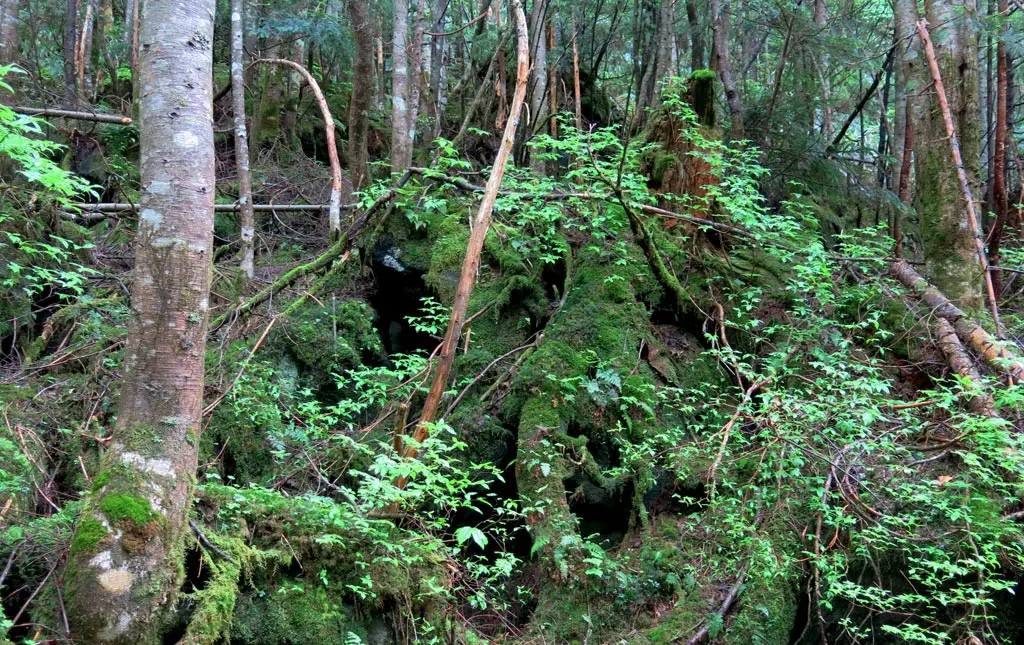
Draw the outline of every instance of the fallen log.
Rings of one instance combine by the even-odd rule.
[[[906,262],[901,259],[890,265],[890,273],[918,296],[924,304],[931,308],[933,313],[949,322],[953,327],[957,336],[981,356],[993,368],[1008,375],[1016,381],[1024,378],[1024,359],[1009,350],[1005,345],[1000,343],[979,324],[951,302],[945,295],[931,285]]]
[[[65,110],[46,108],[36,108],[16,106],[7,106],[13,111],[17,113],[29,116],[54,117],[103,123],[109,123],[121,125],[132,125],[132,118],[119,115],[113,115],[90,112]]]
[[[73,203],[72,207],[80,210],[84,213],[109,213],[134,212],[139,209],[139,205],[130,203]],[[253,210],[260,212],[269,212],[273,211],[284,212],[329,211],[330,204],[253,204]],[[214,208],[215,212],[236,212],[240,210],[240,206],[237,202],[230,204],[215,204]],[[341,204],[340,208],[344,210],[351,210],[359,204],[351,204]],[[74,218],[79,214],[69,212],[64,214],[70,218]]]
[[[940,317],[936,319],[937,345],[951,367],[959,376],[970,379],[971,383],[982,384],[982,379],[975,366],[974,362],[962,344],[953,327],[945,318]],[[973,413],[989,417],[996,416],[993,402],[990,396],[979,392],[970,398],[968,402],[968,409]]]

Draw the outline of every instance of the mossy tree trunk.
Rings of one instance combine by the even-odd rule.
[[[936,287],[965,309],[979,309],[982,305],[983,284],[973,233],[968,222],[967,203],[960,187],[937,95],[932,89],[927,67],[922,64],[916,80],[916,87],[928,88],[915,140],[918,144],[915,150],[917,192],[915,204],[920,217],[927,276]],[[926,17],[934,45],[936,57],[959,140],[969,182],[976,190],[980,169],[979,86],[974,4],[958,0],[929,0],[926,4]]]
[[[19,52],[18,24],[20,9],[20,0],[0,0],[0,63],[10,63],[18,59]]]
[[[139,62],[141,206],[131,298],[131,311],[118,419],[100,471],[76,527],[69,558],[67,601],[72,634],[77,642],[130,644],[159,642],[164,613],[174,600],[183,574],[182,546],[195,475],[202,405],[204,354],[211,272],[214,186],[214,155],[211,106],[214,0],[148,0],[140,38]]]

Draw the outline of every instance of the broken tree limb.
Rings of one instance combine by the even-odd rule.
[[[44,108],[37,108],[14,106],[7,106],[13,111],[17,113],[29,116],[51,117],[116,124],[121,125],[132,125],[132,119],[121,115],[112,115],[81,111],[74,111],[58,109]]]
[[[334,120],[330,112],[328,105],[319,85],[311,74],[301,65],[290,60],[275,58],[254,60],[254,64],[275,64],[291,68],[303,76],[314,95],[320,109],[324,121],[327,147],[330,160],[332,183],[332,188],[330,196],[329,217],[330,236],[332,240],[337,240],[341,235],[340,212],[340,205],[342,185],[342,174],[336,145]]]
[[[983,382],[972,359],[965,349],[950,322],[944,318],[938,317],[935,323],[935,328],[937,335],[937,345],[952,369],[960,376],[968,379],[979,387]],[[975,414],[991,417],[995,416],[994,405],[990,397],[986,394],[978,392],[968,400],[968,409]]]
[[[70,206],[80,210],[85,214],[134,212],[139,209],[139,204],[123,203],[101,203],[95,204],[77,203]],[[327,211],[331,208],[330,204],[285,204],[281,205],[269,204],[252,204],[253,210],[259,212],[294,212]],[[238,212],[242,205],[237,202],[232,204],[215,204],[214,212]],[[341,204],[341,210],[352,210],[357,204]],[[70,219],[74,219],[82,215],[68,212],[63,214]]]
[[[404,445],[402,454],[407,457],[415,457],[417,447],[428,437],[430,424],[435,420],[441,400],[448,383],[448,378],[465,321],[466,311],[473,288],[494,205],[497,198],[507,162],[513,147],[525,98],[530,68],[529,61],[529,39],[524,11],[520,0],[512,0],[512,7],[516,22],[517,44],[517,77],[509,118],[506,124],[501,144],[490,173],[483,197],[473,223],[446,333],[442,344],[437,366],[416,428],[412,435],[414,446]],[[401,489],[407,481],[400,477],[396,483]]]
[[[974,320],[968,316],[937,289],[932,286],[907,263],[899,259],[890,266],[890,273],[917,295],[937,315],[951,323],[960,339],[980,355],[990,365],[998,371],[1008,374],[1012,379],[1017,380],[1024,378],[1024,359],[1009,350]]]
[[[943,84],[933,45],[928,32],[926,22],[922,20],[917,23],[917,29],[922,41],[944,122],[958,179],[967,205],[967,216],[975,241],[980,266],[983,273],[985,286],[998,338],[1004,338],[998,310],[998,305],[978,220],[978,211],[966,172],[961,152],[959,141]]]

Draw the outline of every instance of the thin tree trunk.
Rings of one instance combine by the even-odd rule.
[[[730,139],[735,142],[745,139],[745,132],[742,107],[740,98],[733,80],[729,54],[728,36],[726,32],[723,14],[722,0],[711,0],[712,24],[715,54],[715,67],[725,89],[726,100],[730,115]]]
[[[18,32],[20,8],[20,0],[0,0],[0,64],[8,64],[15,61],[19,58],[19,49],[20,45]]]
[[[514,145],[521,112],[525,100],[530,68],[529,39],[525,14],[519,0],[512,0],[512,10],[515,17],[517,34],[517,74],[510,115],[504,131],[502,141],[486,185],[486,189],[473,223],[446,333],[439,354],[437,367],[419,419],[412,437],[415,445],[404,445],[402,451],[405,457],[415,457],[417,447],[428,437],[431,424],[435,421],[442,396],[448,385],[448,379],[465,320],[467,307],[471,296],[491,216],[509,156]],[[406,480],[400,479],[397,485],[404,486]]]
[[[330,162],[332,181],[332,187],[330,195],[329,222],[329,230],[332,241],[338,239],[341,232],[340,215],[342,180],[342,173],[336,145],[334,120],[330,112],[329,107],[318,83],[308,71],[301,65],[293,61],[285,59],[258,59],[255,63],[266,64],[272,64],[286,67],[299,74],[306,81],[314,95],[324,121],[326,141]]]
[[[1008,215],[1008,202],[1005,171],[1006,167],[1008,69],[1007,55],[1002,32],[997,39],[996,58],[997,75],[996,88],[996,106],[993,161],[992,165],[994,210],[995,216],[989,236],[989,263],[999,267],[1002,236]],[[998,297],[1001,291],[1001,271],[996,270],[991,273],[993,296]],[[998,0],[998,10],[1001,16],[1006,16],[1008,11],[1007,0]]]
[[[71,634],[76,642],[118,645],[158,642],[181,583],[184,539],[195,476],[203,394],[203,375],[212,261],[215,166],[212,121],[212,65],[215,0],[148,0],[139,76],[141,206],[131,293],[132,315],[129,322],[119,414],[99,475],[79,518],[69,556],[66,597]]]
[[[547,50],[553,54],[548,57],[547,72],[547,86],[549,98],[549,112],[550,134],[553,138],[558,138],[558,131],[557,114],[558,110],[557,87],[557,78],[554,53],[556,46],[555,28],[554,23],[550,22],[547,26]]]
[[[67,0],[66,4],[64,45],[64,55],[63,68],[65,84],[65,102],[68,107],[73,107],[77,93],[77,76],[76,72],[77,44],[77,34],[78,0]]]
[[[576,16],[574,11],[572,24],[573,34],[572,42],[573,64],[574,101],[576,126],[578,133],[583,131],[581,86],[578,43],[578,36]]]
[[[527,123],[528,127],[523,132],[524,140],[528,140],[538,128],[537,124],[543,121],[545,105],[545,94],[547,82],[547,42],[545,36],[545,30],[548,0],[535,0],[531,13],[529,26],[532,31],[531,39],[532,63],[532,78],[529,91],[529,111]],[[530,165],[534,172],[541,175],[545,174],[545,162],[531,150],[530,157]]]
[[[352,91],[348,114],[348,167],[353,190],[359,191],[370,185],[368,154],[369,113],[374,89],[373,68],[374,42],[373,23],[365,0],[347,0],[349,20],[354,33],[355,47],[353,70]]]
[[[85,94],[89,93],[88,85],[91,68],[91,57],[93,38],[94,0],[87,0],[86,8],[79,40],[77,44],[76,59],[76,66],[77,84]]]
[[[254,274],[254,215],[252,195],[245,101],[245,85],[244,78],[245,62],[244,55],[245,13],[244,0],[231,0],[231,79],[235,148],[235,157],[238,181],[238,202],[240,209],[241,273],[251,280]]]
[[[129,64],[133,80],[135,79],[138,70],[139,20],[140,0],[125,0],[125,9],[124,24],[125,28],[124,35],[126,46],[129,52]]]

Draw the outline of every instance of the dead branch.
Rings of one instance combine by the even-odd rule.
[[[953,370],[962,377],[968,378],[973,383],[980,386],[983,382],[975,366],[974,362],[965,349],[949,321],[942,317],[936,319],[937,344]],[[980,415],[991,417],[995,417],[994,404],[990,397],[982,392],[971,397],[968,403],[968,408],[973,412]]]
[[[516,20],[517,42],[517,79],[510,114],[504,132],[501,144],[489,176],[484,195],[474,220],[446,334],[441,349],[437,367],[421,414],[412,438],[417,446],[429,435],[429,424],[434,421],[443,394],[447,386],[448,378],[465,321],[466,309],[471,296],[480,259],[491,217],[509,156],[513,147],[527,88],[529,72],[529,39],[524,11],[520,0],[511,0]],[[407,445],[403,452],[406,457],[414,457],[417,449]],[[404,487],[405,479],[398,479],[397,486]]]
[[[64,110],[47,108],[36,108],[16,106],[7,106],[13,111],[17,113],[29,116],[54,117],[103,123],[109,123],[121,125],[132,125],[132,118],[119,115],[112,115],[89,112]]]
[[[301,65],[290,60],[275,58],[257,59],[254,64],[260,63],[281,65],[293,69],[303,76],[315,96],[324,121],[328,154],[330,159],[332,182],[332,188],[330,198],[329,221],[331,240],[337,240],[341,235],[340,212],[340,206],[342,183],[342,173],[336,146],[334,121],[325,98],[318,84],[311,74]]]

